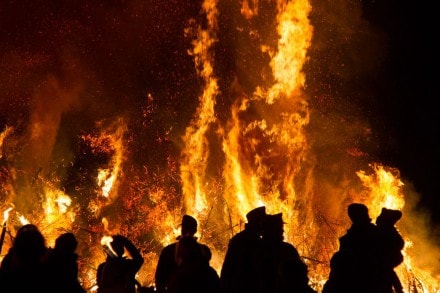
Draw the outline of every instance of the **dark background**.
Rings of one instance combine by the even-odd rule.
[[[439,168],[440,159],[439,154],[439,121],[437,80],[437,57],[438,47],[436,37],[435,9],[431,4],[415,2],[390,0],[386,1],[363,0],[363,9],[364,17],[373,25],[386,33],[388,46],[388,54],[381,70],[371,82],[375,85],[376,94],[375,109],[382,118],[377,120],[375,126],[378,130],[382,130],[382,147],[379,155],[384,163],[389,163],[396,166],[401,172],[402,178],[413,182],[416,191],[422,195],[419,206],[422,210],[426,208],[432,211],[432,221],[440,223],[440,206],[437,183],[440,175]]]

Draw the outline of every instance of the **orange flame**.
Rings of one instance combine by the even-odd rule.
[[[0,159],[1,159],[3,155],[2,154],[2,150],[4,141],[7,136],[11,133],[12,133],[13,129],[12,127],[6,126],[6,128],[1,132],[0,133]]]
[[[109,167],[105,169],[98,169],[97,184],[101,188],[101,192],[104,197],[108,198],[113,188],[117,188],[116,187],[117,178],[120,176],[121,168],[124,159],[123,146],[123,134],[127,131],[125,123],[122,119],[118,119],[110,128],[103,131],[99,137],[95,138],[94,146],[99,147],[109,148],[109,151],[114,153],[109,164]]]
[[[439,292],[439,277],[435,274],[438,248],[431,243],[429,233],[421,228],[427,225],[410,209],[414,195],[406,191],[398,170],[374,163],[369,166],[372,170],[358,170],[355,174],[343,175],[342,184],[333,184],[319,175],[319,162],[312,150],[308,127],[312,119],[307,98],[304,92],[305,76],[303,69],[314,31],[309,19],[312,9],[309,0],[267,2],[275,5],[275,24],[264,29],[276,31],[265,39],[263,32],[253,27],[253,22],[262,12],[258,0],[242,0],[239,11],[247,26],[233,27],[255,42],[245,42],[243,51],[254,51],[255,43],[260,58],[249,61],[262,71],[255,85],[246,86],[232,80],[231,93],[223,93],[219,87],[220,82],[214,65],[217,60],[213,50],[219,39],[219,0],[204,0],[202,6],[206,23],[200,24],[192,18],[183,33],[192,40],[192,49],[187,53],[194,58],[195,69],[203,84],[197,107],[182,138],[183,144],[178,169],[182,198],[179,191],[169,187],[174,166],[170,163],[167,174],[160,174],[152,167],[143,166],[142,171],[129,178],[125,175],[134,167],[128,165],[130,141],[125,136],[130,130],[124,118],[116,118],[107,125],[105,120],[96,125],[97,132],[84,134],[81,138],[94,154],[105,154],[106,161],[93,170],[93,186],[88,191],[76,190],[66,191],[60,187],[61,178],[44,179],[42,174],[32,174],[39,159],[45,159],[51,152],[39,152],[28,169],[9,167],[1,183],[2,207],[18,201],[24,193],[40,205],[36,207],[21,203],[16,207],[19,224],[38,223],[48,240],[52,242],[61,230],[74,230],[82,235],[81,282],[94,291],[97,265],[105,258],[100,244],[108,245],[113,233],[127,233],[141,250],[146,261],[139,275],[141,283],[150,285],[154,284],[154,271],[161,248],[174,241],[179,232],[180,219],[184,212],[195,216],[199,222],[198,239],[212,247],[213,256],[211,264],[219,272],[229,238],[242,229],[246,213],[254,207],[265,205],[269,213],[283,212],[286,241],[295,245],[309,267],[311,283],[318,291],[328,275],[330,257],[337,249],[338,237],[344,234],[349,225],[345,207],[352,202],[363,202],[368,206],[373,219],[379,214],[382,207],[404,210],[404,217],[399,223],[399,228],[405,237],[405,262],[396,269],[407,291]],[[30,138],[33,142],[45,134],[43,117],[35,115],[28,130]],[[225,122],[217,117],[218,97],[227,96],[234,102],[226,106]],[[3,143],[11,138],[12,128],[7,127],[0,135],[0,158],[3,158]],[[50,144],[55,138],[56,125],[51,125],[52,132],[46,144]],[[331,195],[329,200],[320,194],[322,190]],[[152,94],[148,94],[149,107],[153,102]],[[23,174],[23,183],[17,179],[17,174]],[[20,190],[10,182],[25,186]],[[59,121],[61,115],[55,115],[52,120]],[[143,113],[145,118],[153,108]],[[32,148],[28,157],[33,158]],[[9,221],[18,221],[13,216]]]
[[[188,36],[195,35],[195,39],[192,43],[194,48],[189,54],[194,56],[196,68],[199,74],[205,82],[205,86],[202,95],[199,99],[200,103],[191,125],[187,127],[184,139],[186,146],[182,152],[181,171],[183,193],[185,200],[185,206],[189,213],[196,215],[205,211],[208,206],[206,185],[203,183],[207,181],[205,176],[209,154],[209,143],[206,134],[215,121],[214,109],[215,103],[215,98],[218,93],[218,88],[217,81],[213,72],[211,50],[212,45],[216,42],[215,33],[217,26],[217,12],[216,7],[217,1],[204,1],[203,5],[203,9],[207,16],[208,23],[208,27],[205,31],[199,26],[188,28],[184,31]]]

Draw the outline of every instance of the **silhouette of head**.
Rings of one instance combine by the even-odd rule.
[[[393,226],[399,221],[402,216],[402,212],[398,210],[389,209],[385,208],[382,208],[381,213],[376,220],[376,224],[379,226]]]
[[[45,239],[41,232],[39,231],[38,227],[32,224],[26,224],[18,229],[14,242],[13,246],[15,250],[16,254],[23,258],[30,260],[36,260],[40,258],[44,254],[46,250],[46,246]]]
[[[73,252],[76,250],[78,243],[76,238],[73,233],[68,232],[62,234],[56,239],[55,243],[55,247],[57,250],[61,250],[67,252]]]
[[[188,215],[184,215],[182,218],[181,229],[181,233],[182,235],[186,235],[193,236],[197,231],[197,223],[196,219]]]
[[[266,215],[263,224],[263,239],[270,240],[282,241],[285,237],[283,235],[284,231],[283,227],[284,223],[282,219],[282,213],[277,213],[279,214],[270,215]]]
[[[368,207],[363,204],[357,203],[353,203],[348,206],[348,215],[351,220],[354,224],[358,224],[369,223],[371,222],[371,217],[370,219],[369,214]]]
[[[262,207],[258,207],[248,212],[246,215],[247,220],[250,225],[258,225],[262,223],[265,219],[266,214],[266,210],[265,206],[260,206]]]

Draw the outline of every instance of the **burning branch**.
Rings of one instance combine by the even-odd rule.
[[[2,247],[3,245],[6,232],[7,222],[9,215],[10,210],[12,210],[12,206],[4,211],[4,220],[2,226],[3,226],[0,238],[0,253],[1,255]]]

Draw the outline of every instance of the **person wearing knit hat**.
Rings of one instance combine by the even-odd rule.
[[[401,293],[403,292],[403,288],[398,276],[393,269],[403,262],[404,258],[402,252],[405,243],[403,238],[400,234],[395,225],[402,217],[402,212],[394,209],[382,208],[381,213],[376,219],[376,223],[379,233],[380,252],[382,273],[380,281],[383,287],[383,292],[392,292]]]
[[[400,220],[402,216],[402,212],[398,210],[390,209],[386,208],[382,208],[381,213],[376,220],[376,225],[381,226],[394,227],[395,224]]]

